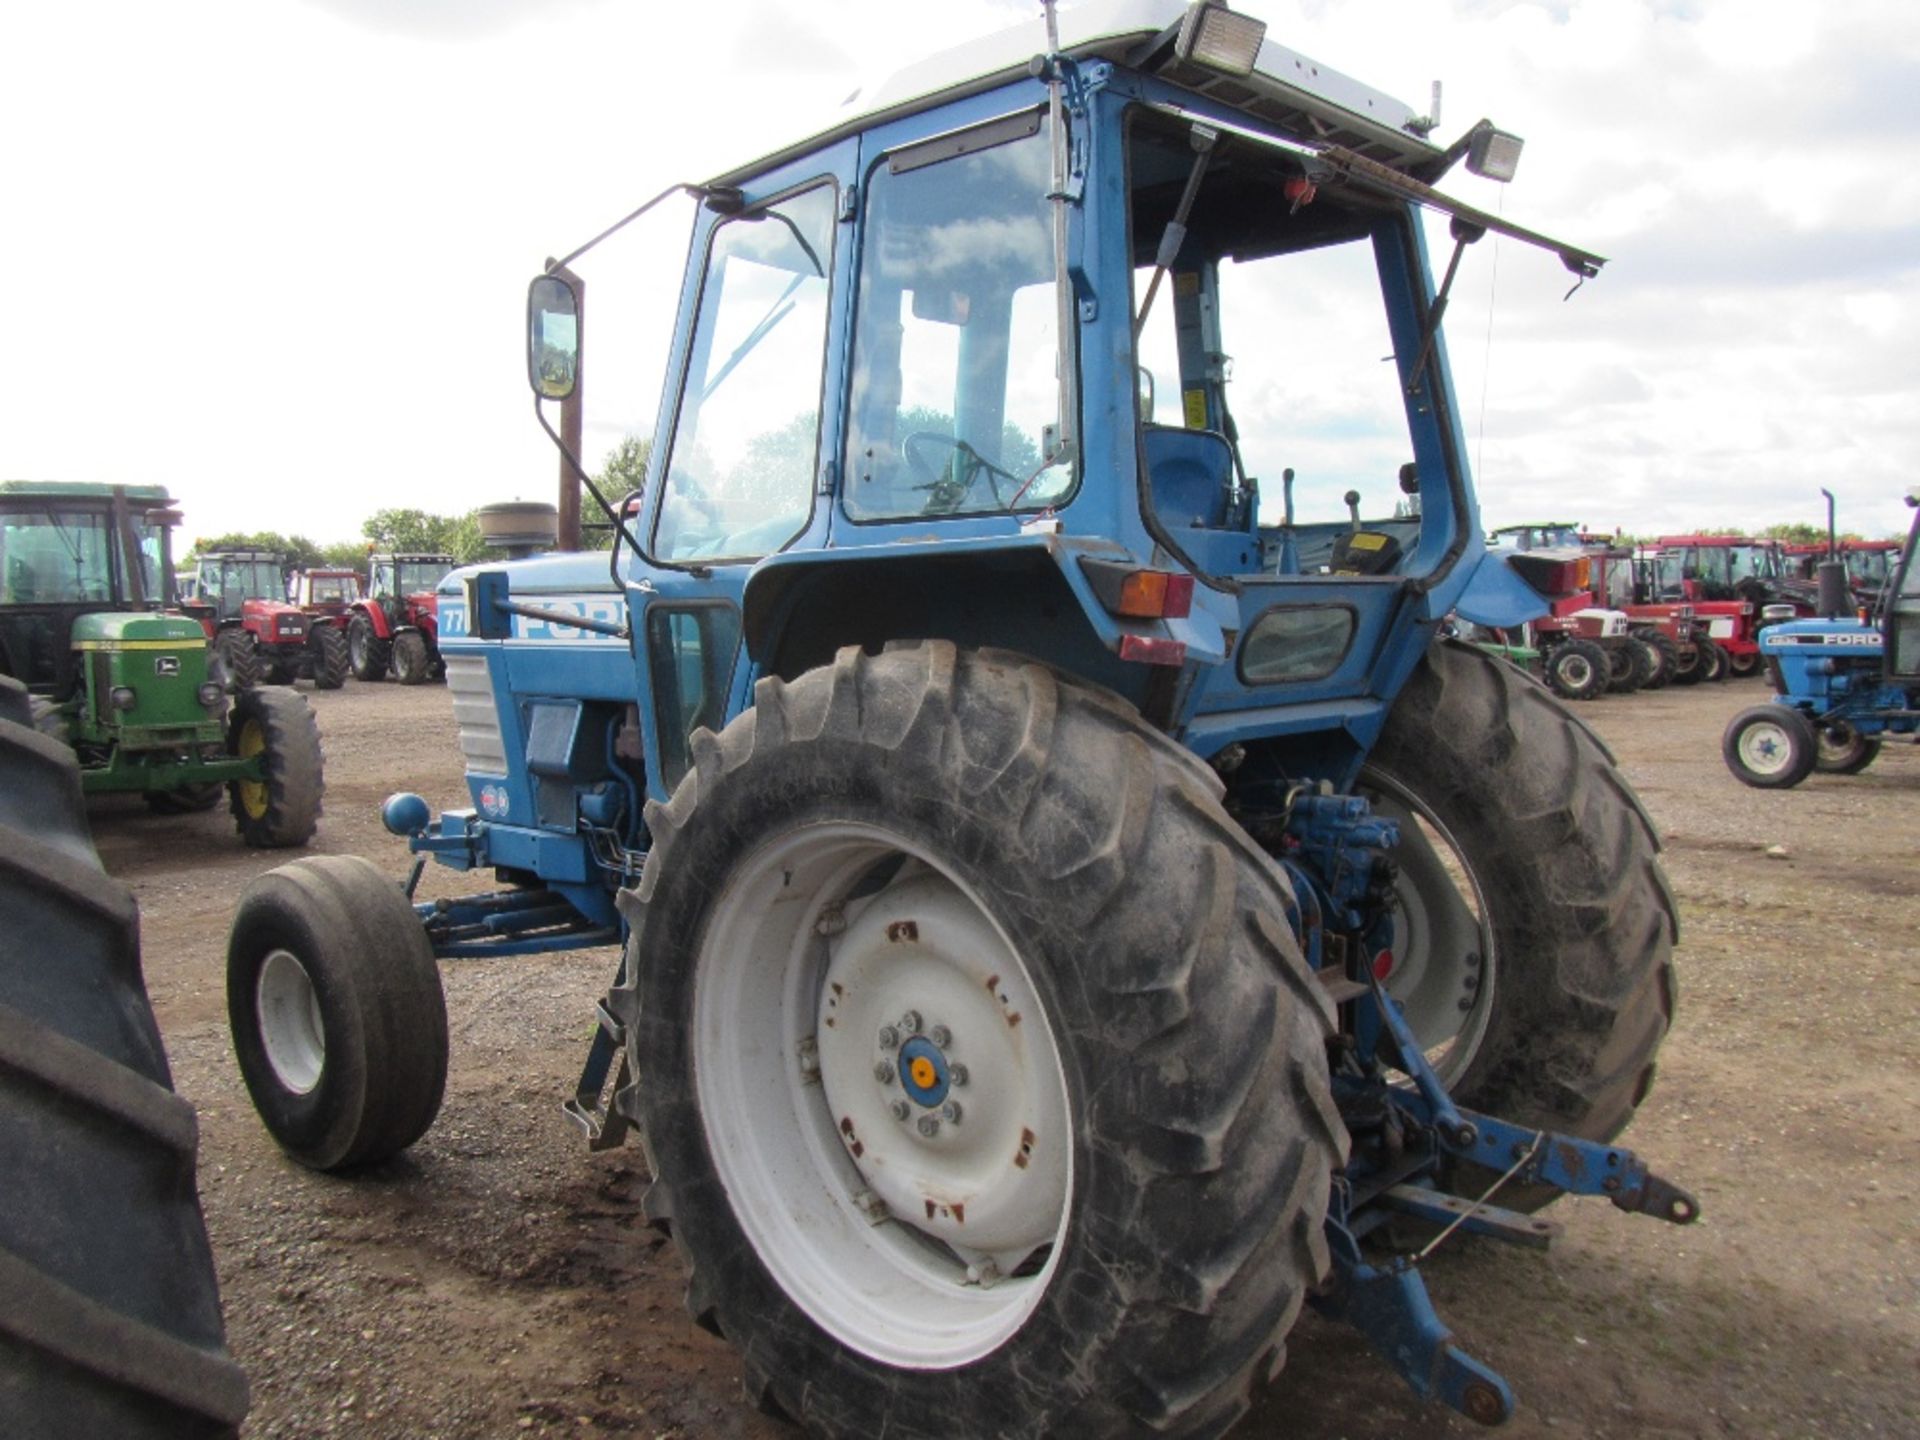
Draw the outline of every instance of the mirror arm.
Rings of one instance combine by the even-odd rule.
[[[621,516],[609,503],[585,469],[574,451],[548,421],[539,396],[535,395],[534,406],[537,420],[575,474],[579,478],[606,516],[616,533],[615,552],[621,538],[633,547],[637,557],[643,553],[637,541]]]

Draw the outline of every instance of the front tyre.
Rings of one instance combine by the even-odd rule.
[[[1606,693],[1609,683],[1610,663],[1605,650],[1593,641],[1579,638],[1562,640],[1551,650],[1544,662],[1547,681],[1552,690],[1563,698],[1576,701],[1596,700]]]
[[[347,634],[350,668],[354,677],[363,682],[378,682],[386,679],[391,657],[391,641],[378,635],[371,622],[364,613],[355,613],[348,623]]]
[[[1358,783],[1383,813],[1402,821],[1394,958],[1387,984],[1458,1102],[1511,1121],[1605,1141],[1620,1132],[1650,1088],[1656,1052],[1671,1022],[1675,997],[1672,948],[1678,936],[1675,903],[1657,859],[1659,844],[1647,817],[1599,739],[1551,696],[1469,648],[1444,643],[1430,650],[1396,703]],[[1551,1193],[1507,1189],[1498,1203],[1525,1207],[1553,1198]],[[1452,1176],[1455,1188],[1478,1195],[1493,1178],[1477,1172]]]
[[[443,991],[431,946],[417,916],[395,882],[359,856],[306,857],[256,878],[244,893],[229,935],[226,993],[237,1060],[256,1109],[279,1146],[303,1165],[330,1171],[377,1163],[399,1153],[425,1133],[439,1109],[447,1075],[449,1044]]]
[[[1290,935],[1285,884],[1220,809],[1218,781],[1122,703],[1019,658],[932,644],[872,657],[853,649],[791,683],[763,679],[752,707],[717,736],[695,734],[695,769],[648,819],[654,840],[615,1010],[627,1021],[637,1084],[623,1094],[642,1125],[654,1179],[646,1211],[670,1230],[690,1266],[689,1309],[742,1349],[750,1395],[822,1435],[927,1437],[1217,1435],[1244,1410],[1249,1386],[1277,1366],[1284,1336],[1327,1263],[1322,1229],[1330,1179],[1346,1147],[1323,1057],[1332,1015]]]
[[[425,636],[419,630],[403,630],[393,639],[391,656],[393,672],[396,680],[403,686],[415,686],[426,683],[432,678],[432,656]]]
[[[306,698],[290,688],[262,687],[243,692],[235,700],[228,719],[228,753],[260,762],[260,777],[230,782],[230,809],[244,843],[257,848],[281,848],[302,845],[313,836],[321,811],[324,786],[322,756],[317,727]]]
[[[315,632],[311,644],[313,651],[311,669],[316,690],[333,690],[342,688],[351,672],[351,661],[346,633],[342,627],[323,623]]]
[[[1748,708],[1734,716],[1723,735],[1723,757],[1732,773],[1743,783],[1756,788],[1793,788],[1815,771],[1819,745],[1813,722],[1801,711],[1789,705],[1768,703]]]

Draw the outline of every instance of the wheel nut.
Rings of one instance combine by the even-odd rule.
[[[878,1033],[878,1045],[885,1050],[890,1050],[897,1047],[900,1039],[898,1031],[892,1025],[886,1025],[881,1027]]]
[[[917,1124],[917,1129],[922,1136],[929,1138],[936,1136],[940,1127],[940,1122],[938,1118],[932,1115],[922,1115]]]
[[[962,1109],[958,1102],[950,1100],[942,1105],[940,1112],[941,1116],[950,1123],[958,1124],[962,1117]]]
[[[884,1085],[890,1085],[894,1078],[894,1067],[884,1061],[877,1061],[873,1068],[873,1074],[876,1081]]]
[[[943,1025],[936,1024],[929,1030],[929,1038],[934,1045],[942,1049],[949,1047],[952,1041],[951,1032]]]
[[[899,1029],[907,1035],[911,1036],[919,1033],[922,1022],[918,1011],[909,1010],[900,1018]]]
[[[955,1063],[949,1066],[949,1078],[951,1085],[958,1087],[965,1086],[968,1082],[968,1072],[964,1064]]]
[[[895,1120],[903,1122],[909,1117],[909,1105],[903,1100],[896,1100],[889,1106],[890,1112]]]

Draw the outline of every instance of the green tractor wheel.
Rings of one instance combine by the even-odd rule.
[[[259,780],[238,780],[230,783],[231,810],[244,843],[257,848],[279,848],[302,845],[313,835],[322,808],[323,764],[317,726],[305,698],[291,689],[266,687],[243,692],[235,701],[228,720],[228,753],[261,761],[263,772]]]

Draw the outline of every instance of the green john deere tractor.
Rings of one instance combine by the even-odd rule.
[[[289,689],[267,687],[241,692],[229,706],[222,675],[199,622],[165,608],[174,590],[169,531],[180,518],[163,487],[0,481],[0,672],[28,686],[36,727],[70,745],[79,756],[84,792],[140,792],[157,813],[209,810],[226,794],[240,834],[249,846],[300,846],[312,836],[320,812],[323,782],[318,730],[304,697]]]

